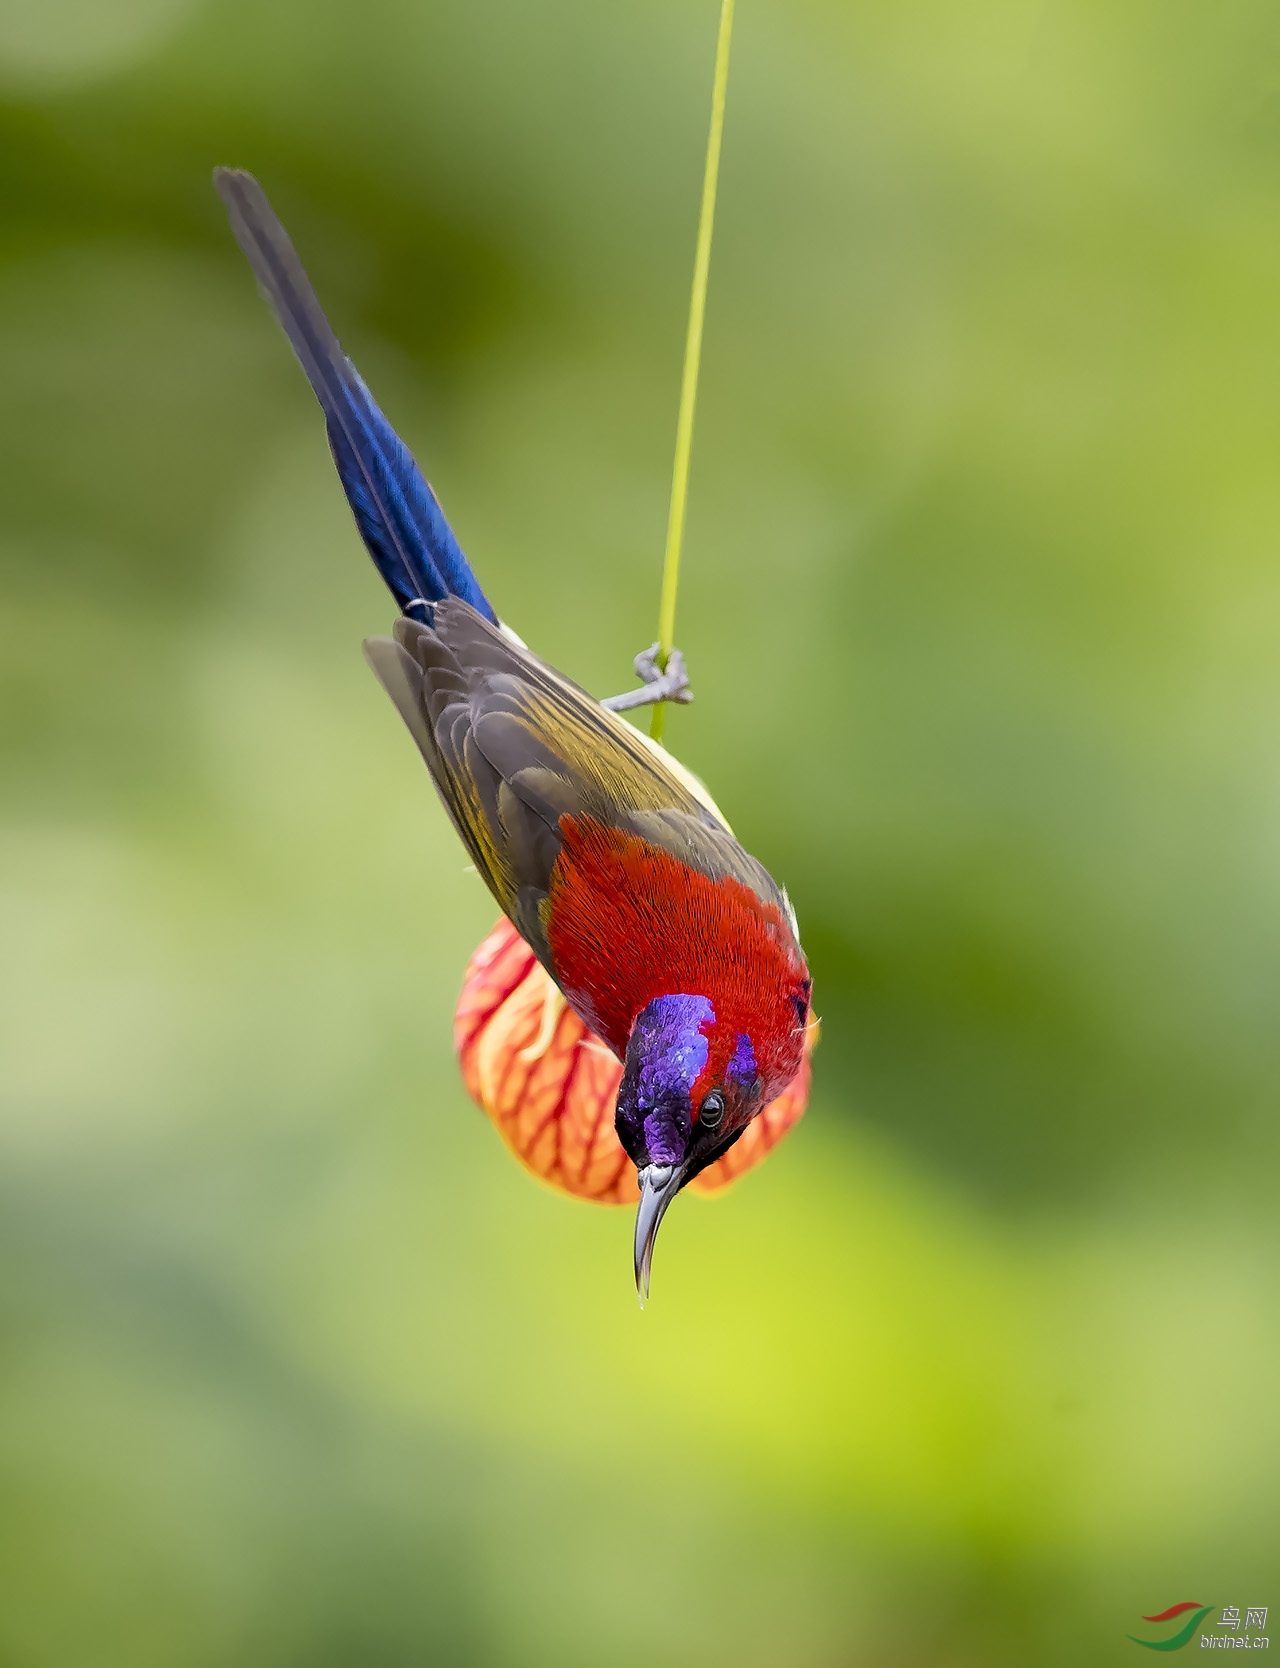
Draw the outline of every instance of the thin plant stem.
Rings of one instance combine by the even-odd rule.
[[[714,75],[712,105],[681,390],[658,627],[659,665],[665,669],[673,643],[680,563],[686,508],[689,468],[702,341],[728,75],[730,43],[735,0],[722,0]],[[651,721],[651,736],[660,741],[663,729],[664,703],[654,704]]]

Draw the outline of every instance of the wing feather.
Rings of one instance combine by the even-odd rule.
[[[405,618],[396,623],[394,642],[377,638],[365,644],[368,661],[409,727],[454,824],[496,899],[553,974],[541,914],[561,844],[560,818],[588,817],[635,833],[713,879],[731,875],[789,916],[785,895],[760,864],[740,846],[705,791],[670,756],[458,598],[438,603],[429,626]]]

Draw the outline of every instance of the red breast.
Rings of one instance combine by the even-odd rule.
[[[639,836],[586,817],[564,816],[559,825],[564,844],[551,876],[546,925],[556,979],[580,1017],[622,1058],[637,1015],[653,998],[674,992],[706,995],[717,1013],[708,1061],[700,1083],[721,1082],[738,1034],[750,1037],[766,1100],[781,1091],[801,1066],[809,984],[806,965],[782,912],[733,877],[710,878]]]

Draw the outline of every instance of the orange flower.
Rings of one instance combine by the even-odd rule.
[[[634,1168],[616,1137],[613,1118],[622,1066],[609,1049],[584,1026],[513,926],[504,917],[470,958],[455,1015],[454,1040],[467,1090],[490,1117],[517,1158],[533,1174],[562,1192],[608,1204],[633,1205],[639,1200]],[[705,1194],[719,1192],[760,1161],[804,1113],[810,1084],[809,1054],[817,1036],[816,1021],[807,1030],[805,1062],[793,1082],[753,1120],[736,1144],[688,1185]]]

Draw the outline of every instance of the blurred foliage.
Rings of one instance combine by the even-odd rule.
[[[208,180],[217,161],[257,171],[290,227],[347,346],[425,465],[498,607],[536,647],[593,689],[619,688],[653,624],[716,7],[436,0],[4,0],[0,13],[0,1321],[0,1658],[23,1668],[455,1664],[1058,1664],[1131,1660],[1137,1616],[1183,1599],[1280,1605],[1275,1577],[1280,867],[1280,22],[1262,1],[743,3],[737,27],[680,627],[700,699],[668,732],[798,903],[825,1025],[813,1110],[794,1137],[723,1203],[684,1202],[666,1225],[650,1310],[629,1295],[628,1220],[532,1188],[464,1097],[449,1052],[450,1010],[465,958],[493,917],[357,647],[389,614],[342,505],[311,398],[235,249]]]

